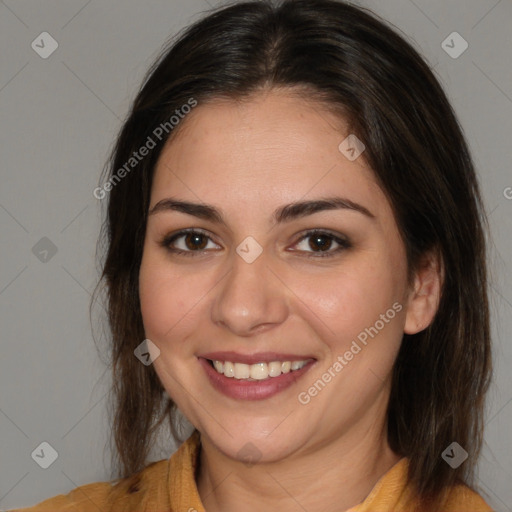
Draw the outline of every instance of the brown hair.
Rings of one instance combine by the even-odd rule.
[[[105,169],[105,178],[110,180],[107,218],[101,234],[107,250],[100,283],[105,282],[112,347],[114,466],[122,478],[134,473],[146,466],[148,452],[165,418],[174,434],[174,404],[165,393],[152,365],[144,366],[134,355],[134,349],[145,339],[138,295],[138,280],[153,173],[163,145],[176,130],[169,127],[169,118],[192,99],[200,103],[221,98],[239,101],[265,88],[284,87],[307,90],[335,112],[343,112],[352,132],[366,144],[365,157],[390,202],[406,248],[409,276],[413,274],[425,252],[432,249],[439,252],[445,273],[439,309],[430,327],[414,335],[404,335],[394,369],[388,412],[388,436],[392,450],[411,459],[408,478],[427,511],[439,505],[444,490],[461,481],[471,486],[483,438],[484,399],[491,377],[491,363],[486,258],[486,217],[472,160],[461,129],[446,96],[428,65],[405,39],[370,11],[334,0],[246,1],[214,10],[170,41],[148,72],[119,135]],[[453,470],[440,455],[455,440],[470,454],[467,461]],[[119,171],[151,136],[155,147],[119,179]],[[154,130],[161,125],[168,128],[159,140]]]

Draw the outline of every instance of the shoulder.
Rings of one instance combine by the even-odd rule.
[[[447,498],[445,508],[446,512],[493,512],[493,510],[478,493],[466,485],[461,484],[451,488],[447,495]]]
[[[100,511],[105,512],[117,512],[120,506],[123,512],[135,511],[140,512],[157,496],[163,497],[163,493],[158,490],[166,483],[168,468],[168,460],[164,459],[147,465],[143,470],[129,477],[109,482],[96,482],[77,487],[66,495],[61,494],[45,500],[35,505],[25,508],[11,509],[6,512],[96,512]],[[158,500],[154,505],[163,506],[168,504]]]
[[[349,512],[409,512],[423,508],[417,495],[416,490],[412,483],[407,481],[407,474],[410,461],[405,457],[400,460],[379,480],[363,503],[353,508]],[[462,483],[444,489],[441,499],[442,505],[438,507],[438,512],[495,512],[476,491]]]

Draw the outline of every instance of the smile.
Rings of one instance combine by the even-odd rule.
[[[312,358],[296,359],[290,355],[264,354],[250,356],[230,353],[205,355],[198,357],[198,361],[204,370],[209,381],[213,388],[225,396],[238,400],[263,400],[278,394],[291,386],[315,365],[318,361]]]

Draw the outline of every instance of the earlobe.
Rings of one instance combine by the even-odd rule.
[[[416,272],[414,282],[414,289],[410,291],[407,307],[406,319],[404,327],[404,333],[409,334],[415,334],[427,328],[432,322],[437,312],[440,300],[442,286],[444,279],[444,272],[441,255],[438,250],[432,250],[425,254],[422,260],[421,264]]]

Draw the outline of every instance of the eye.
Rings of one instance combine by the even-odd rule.
[[[351,247],[351,245],[349,241],[326,231],[317,230],[313,230],[305,233],[299,240],[296,245],[303,243],[304,240],[310,239],[310,242],[306,246],[314,250],[306,257],[312,257],[316,258],[321,257],[330,257],[335,255],[342,251]],[[338,246],[333,250],[329,250],[332,246],[333,240]]]
[[[209,236],[203,231],[196,229],[186,229],[188,230],[183,230],[173,235],[166,236],[159,244],[172,253],[188,256],[196,256],[202,252],[206,247],[205,240],[211,240]],[[174,246],[175,242],[182,239],[181,249]]]

